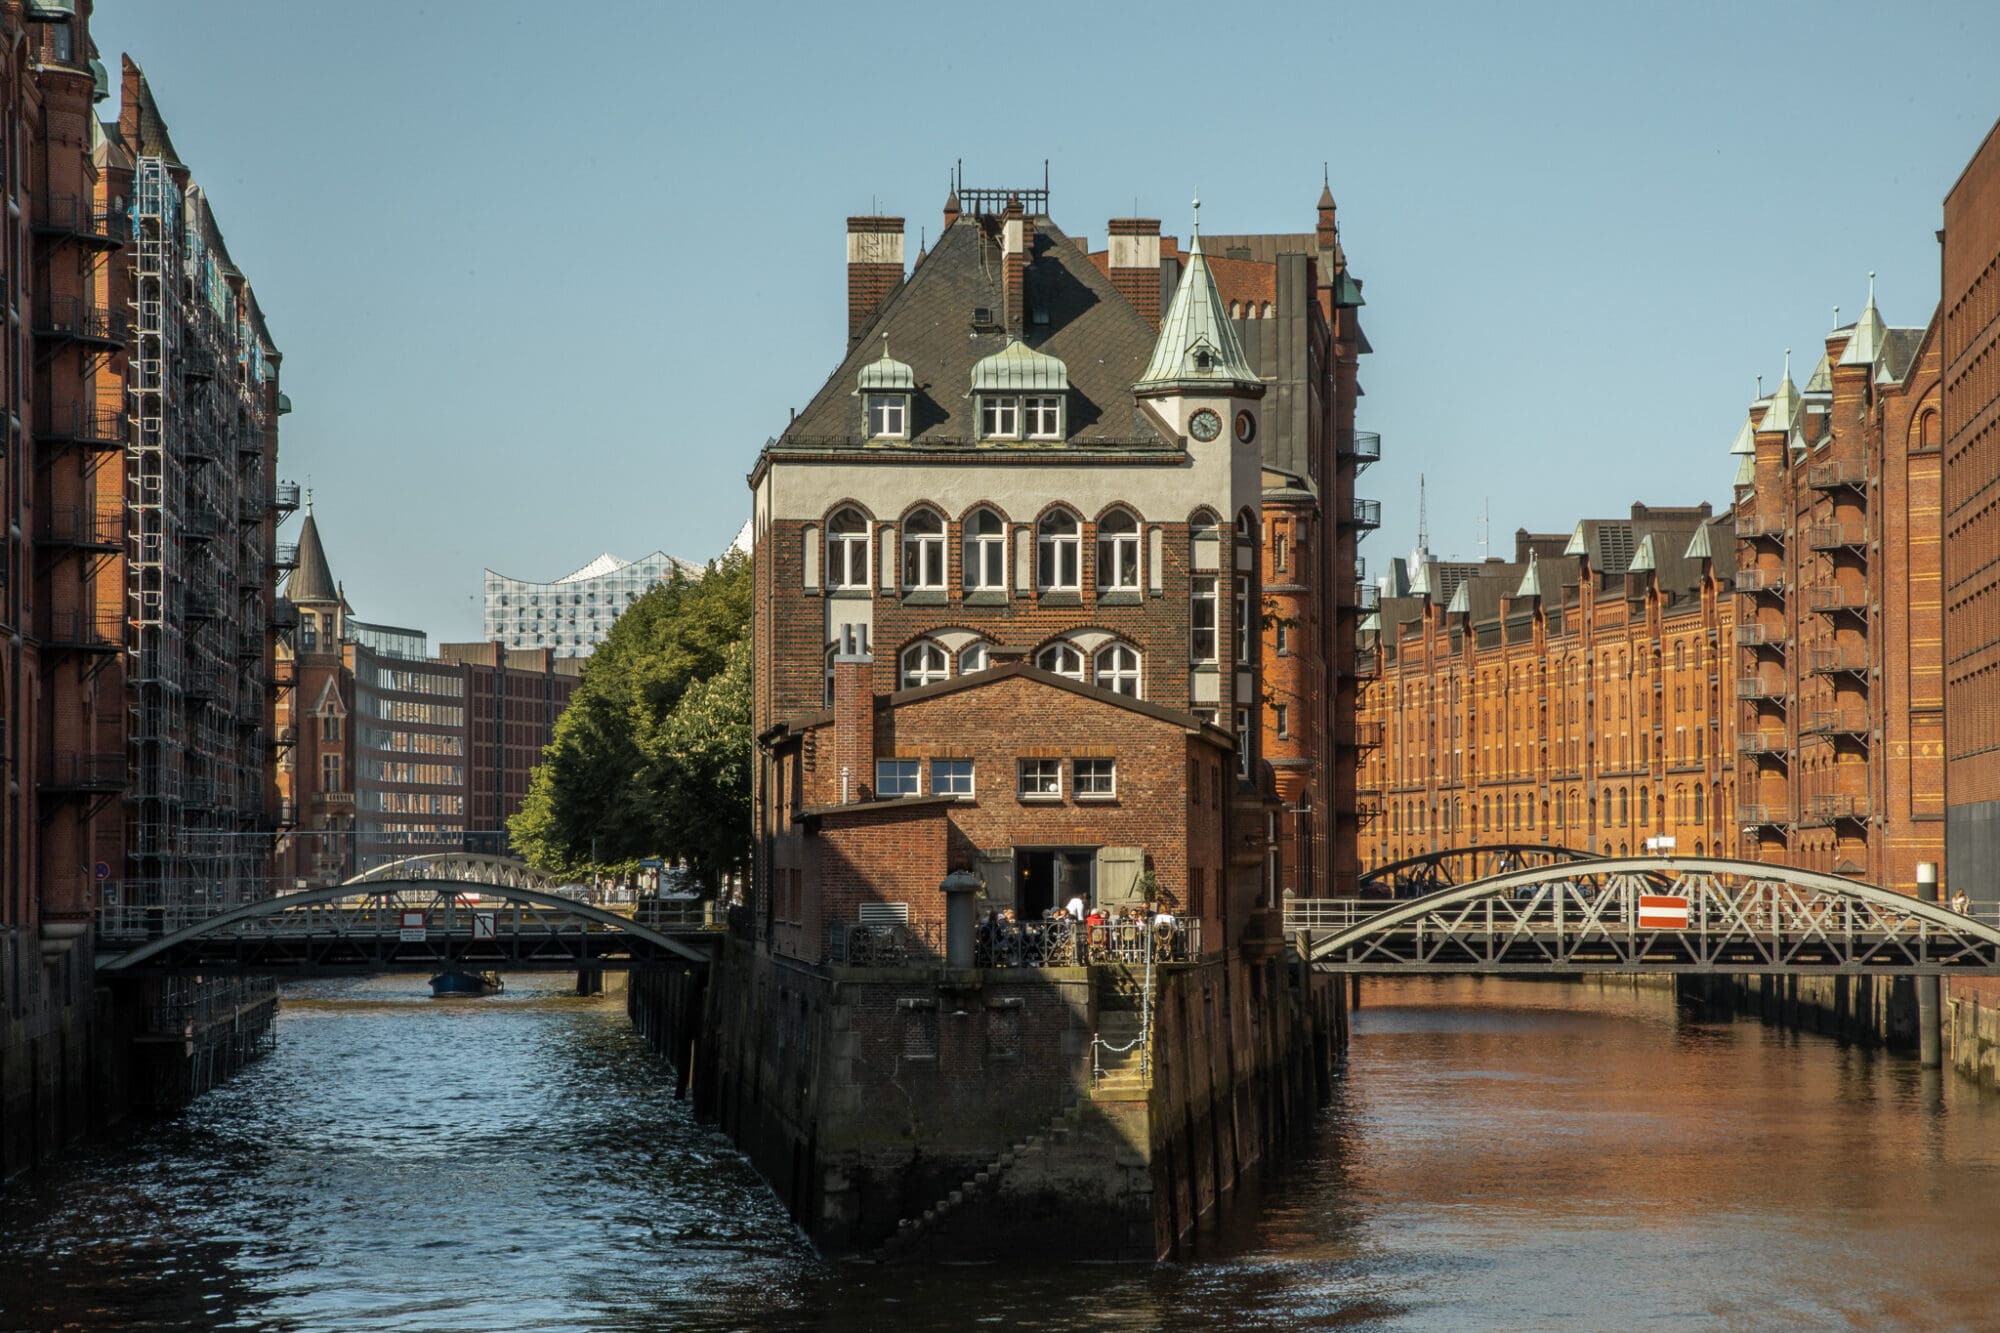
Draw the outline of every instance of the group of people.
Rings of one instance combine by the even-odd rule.
[[[1186,947],[1180,942],[1176,917],[1165,905],[1151,901],[1120,907],[1088,904],[1080,895],[1043,911],[1039,918],[1023,922],[1013,907],[993,908],[982,930],[987,952],[997,960],[1021,951],[1008,945],[1024,936],[1035,936],[1044,965],[1144,958],[1149,938],[1155,959],[1185,958]]]

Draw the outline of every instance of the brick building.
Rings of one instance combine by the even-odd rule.
[[[1732,567],[1729,519],[1713,517],[1709,505],[1675,509],[1634,504],[1629,518],[1583,520],[1568,534],[1516,533],[1513,560],[1439,562],[1420,549],[1410,562],[1394,561],[1377,609],[1364,623],[1361,640],[1367,672],[1358,727],[1364,745],[1362,863],[1374,867],[1436,850],[1484,844],[1539,843],[1609,854],[1638,852],[1650,836],[1672,836],[1681,852],[1733,854],[1738,842],[1733,807]]]
[[[315,515],[308,513],[300,534],[297,568],[286,585],[286,603],[296,611],[297,631],[281,649],[282,667],[298,681],[281,703],[277,780],[285,808],[297,824],[279,843],[280,877],[286,884],[330,884],[405,856],[451,851],[508,852],[506,823],[525,797],[531,771],[579,680],[583,660],[489,643],[445,644],[432,656],[425,633],[356,619],[331,571]]]
[[[1738,460],[1734,532],[1737,545],[1738,816],[1745,855],[1912,891],[1918,863],[1941,860],[1944,800],[1940,590],[1940,412],[1937,322],[1913,328],[1889,327],[1876,308],[1872,284],[1861,319],[1826,334],[1822,355],[1802,391],[1794,385],[1788,362],[1778,390],[1755,401],[1732,449]]]
[[[1984,908],[2000,902],[2000,562],[1994,559],[2000,548],[2000,125],[1993,127],[1945,198],[1942,239],[1941,364],[1944,626],[1943,708],[1947,754],[1945,779],[1948,881]]]
[[[1174,239],[1149,218],[1112,219],[1108,248],[1094,254],[1049,217],[1047,190],[953,189],[936,243],[906,271],[901,217],[847,220],[849,332],[844,361],[752,468],[757,842],[747,926],[714,984],[727,999],[715,1080],[723,1119],[817,1237],[843,1244],[895,1230],[895,1207],[973,1167],[1091,1090],[1086,1056],[1122,967],[1056,947],[997,965],[1012,928],[996,923],[975,999],[937,979],[947,872],[974,871],[982,920],[1009,908],[1026,924],[1075,897],[1115,915],[1152,901],[1175,916],[1171,954],[1199,1002],[1171,1002],[1186,1043],[1160,1059],[1212,1059],[1245,1097],[1285,1059],[1280,1033],[1309,1031],[1320,980],[1289,982],[1275,961],[1280,892],[1326,893],[1351,865],[1354,549],[1376,512],[1353,497],[1354,475],[1376,448],[1354,432],[1360,286],[1347,271],[1328,190],[1307,233]],[[865,973],[853,944],[886,918],[917,940],[913,970]],[[1246,1113],[1255,1131],[1231,1161],[1254,1161],[1278,1123]],[[1110,1224],[1077,1242],[1088,1253],[1123,1252]],[[876,1129],[920,1108],[928,1129],[883,1137]],[[1180,1129],[1137,1130],[1163,1154]],[[1114,1173],[1108,1150],[1088,1168]]]

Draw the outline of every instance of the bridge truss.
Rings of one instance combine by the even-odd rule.
[[[2000,974],[2000,927],[1934,904],[1846,878],[1767,864],[1708,858],[1645,857],[1577,861],[1500,874],[1403,902],[1376,899],[1292,900],[1285,912],[1285,928],[1301,954],[1320,970],[1336,972],[1535,974],[1609,972],[1901,975]]]
[[[432,972],[449,969],[516,971],[705,964],[710,957],[699,945],[559,893],[553,883],[519,862],[497,857],[446,855],[408,858],[334,886],[284,894],[170,924],[152,908],[107,915],[98,928],[99,974],[255,974],[299,976],[333,973]]]
[[[1593,853],[1547,844],[1505,843],[1440,849],[1407,857],[1364,872],[1359,879],[1362,897],[1380,896],[1410,898],[1499,874],[1546,865],[1556,865],[1598,859]]]

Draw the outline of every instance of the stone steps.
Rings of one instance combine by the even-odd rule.
[[[1052,1145],[1066,1143],[1081,1123],[1086,1107],[1078,1101],[1058,1112],[1040,1131],[1011,1146],[918,1216],[899,1220],[897,1231],[872,1253],[876,1262],[890,1262],[910,1255],[928,1232],[935,1230],[959,1209],[982,1194],[998,1186],[1003,1176],[1024,1159],[1047,1152]]]

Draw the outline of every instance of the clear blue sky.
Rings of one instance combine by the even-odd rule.
[[[1936,301],[1940,200],[2000,111],[2000,4],[1882,4],[1489,5],[993,6],[416,0],[373,12],[308,0],[98,0],[97,39],[113,71],[123,50],[143,65],[286,354],[282,475],[312,484],[335,572],[362,617],[476,638],[481,569],[554,578],[603,551],[709,557],[748,515],[744,477],[761,442],[808,398],[845,349],[844,216],[878,206],[934,231],[954,159],[973,185],[1036,182],[1049,158],[1056,222],[1101,242],[1105,219],[1139,207],[1181,234],[1197,186],[1213,231],[1306,230],[1328,161],[1350,262],[1368,285],[1361,427],[1383,432],[1385,458],[1362,481],[1386,514],[1364,551],[1377,568],[1412,544],[1419,473],[1428,474],[1432,549],[1470,557],[1489,501],[1498,552],[1516,526],[1556,531],[1631,503],[1727,503],[1731,442],[1760,372],[1774,382],[1788,345],[1803,382],[1837,305],[1852,320],[1873,268],[1889,323],[1923,324]]]

